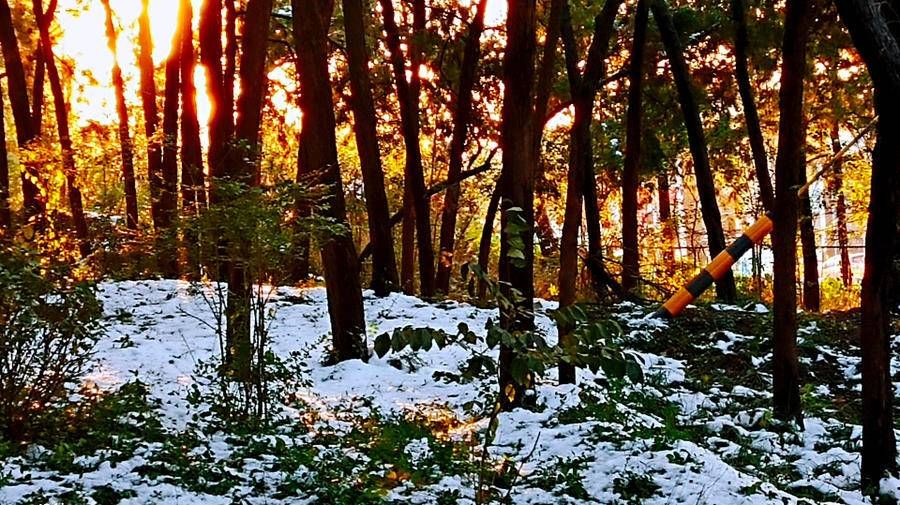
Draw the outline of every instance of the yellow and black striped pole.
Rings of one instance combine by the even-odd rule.
[[[679,315],[685,307],[707,290],[715,282],[722,278],[735,262],[756,244],[760,243],[773,229],[773,214],[770,212],[760,218],[726,249],[722,251],[697,275],[685,286],[668,299],[663,306],[654,313],[653,317],[668,318],[673,318]],[[811,185],[847,153],[850,148],[877,125],[877,116],[838,152],[811,178],[797,190],[798,197],[807,193]]]
[[[721,279],[736,261],[756,244],[760,243],[764,237],[770,233],[773,228],[772,213],[768,213],[760,218],[726,249],[722,251],[697,275],[685,286],[680,289],[653,315],[656,317],[673,318],[679,315],[685,307],[697,298],[715,282]]]

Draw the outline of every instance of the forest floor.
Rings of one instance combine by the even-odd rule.
[[[652,504],[871,503],[859,490],[859,364],[854,315],[801,316],[800,343],[805,431],[771,420],[770,314],[762,304],[739,307],[713,305],[690,309],[676,321],[665,323],[643,317],[653,308],[626,304],[595,310],[597,317],[614,317],[625,329],[619,344],[639,357],[646,377],[641,383],[605,379],[602,372],[579,371],[579,386],[557,384],[553,370],[539,380],[535,407],[499,415],[495,440],[483,450],[497,380],[488,371],[467,382],[459,374],[470,355],[460,347],[393,353],[381,358],[323,366],[329,328],[324,289],[279,289],[272,295],[271,347],[284,361],[281,390],[271,394],[290,400],[273,414],[279,420],[266,427],[219,426],[213,413],[220,398],[208,386],[210,359],[220,351],[208,302],[185,282],[169,281],[101,283],[107,327],[84,385],[71,396],[68,429],[24,447],[0,446],[0,503],[354,504],[359,503],[514,503],[518,504],[605,503]],[[407,325],[455,331],[461,321],[478,333],[497,312],[454,302],[428,303],[401,294],[378,299],[367,293],[365,302],[370,344],[377,334]],[[546,313],[556,304],[539,301],[537,323],[552,343],[556,332]],[[900,480],[886,479],[881,484],[882,501],[893,502],[900,496]]]

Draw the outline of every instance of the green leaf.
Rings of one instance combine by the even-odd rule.
[[[529,370],[527,362],[522,356],[517,355],[513,359],[510,365],[510,374],[514,381],[519,384],[522,385],[526,384]]]

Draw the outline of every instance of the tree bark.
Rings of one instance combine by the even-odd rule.
[[[661,171],[657,176],[658,195],[659,205],[659,215],[662,228],[662,234],[664,239],[663,248],[663,265],[667,276],[672,277],[675,273],[675,256],[674,252],[675,242],[675,227],[672,221],[670,189],[670,185],[668,175],[665,171]]]
[[[876,489],[880,480],[887,472],[896,470],[897,453],[893,417],[893,388],[891,374],[890,327],[890,280],[896,246],[896,214],[897,171],[900,164],[900,100],[900,45],[888,26],[897,22],[896,16],[886,19],[886,10],[871,0],[837,0],[839,13],[867,66],[875,88],[875,109],[879,119],[872,170],[870,203],[866,234],[866,264],[862,284],[860,341],[862,352],[862,413],[863,439],[861,473],[863,486]]]
[[[148,179],[150,192],[151,216],[155,230],[166,229],[163,225],[163,218],[160,208],[160,200],[162,196],[163,181],[162,168],[162,145],[157,135],[159,117],[154,63],[152,59],[152,42],[149,15],[149,0],[142,0],[142,9],[139,19],[139,49],[140,87],[145,127],[145,135],[147,139],[147,153]]]
[[[369,51],[366,44],[363,0],[342,0],[345,33],[351,92],[350,105],[353,112],[355,137],[363,177],[370,244],[373,250],[371,287],[377,296],[385,296],[390,292],[398,289],[400,285],[389,218],[389,209],[377,135],[377,122],[371,82],[369,75]]]
[[[8,86],[8,94],[16,130],[17,143],[21,152],[31,148],[30,144],[37,136],[29,102],[25,73],[8,0],[0,0],[0,49],[2,49]],[[38,220],[38,227],[45,210],[41,199],[39,185],[40,175],[35,165],[26,163],[22,175],[23,208],[26,220]]]
[[[423,297],[430,297],[434,295],[435,274],[434,269],[434,255],[431,240],[430,205],[426,192],[419,139],[418,68],[417,64],[420,60],[419,51],[415,43],[410,44],[410,58],[413,65],[411,82],[407,82],[404,58],[400,43],[399,31],[394,19],[394,9],[391,0],[379,0],[382,7],[387,44],[389,51],[398,102],[400,106],[401,120],[406,153],[405,168],[405,184],[408,188],[408,197],[413,203],[418,253],[420,292]],[[419,39],[424,28],[424,0],[416,0],[413,7],[414,13],[415,34],[413,39]],[[401,261],[401,277],[403,277],[403,265],[409,262],[408,249],[404,249]]]
[[[835,217],[837,225],[837,236],[840,254],[841,277],[844,287],[851,287],[853,280],[849,252],[849,243],[846,208],[846,199],[843,190],[843,160],[839,159],[834,162],[832,169],[833,176],[829,189],[831,193],[836,195]],[[836,155],[841,149],[838,127],[835,122],[830,132],[832,149]]]
[[[632,47],[629,65],[629,83],[628,105],[626,119],[626,141],[622,182],[622,229],[623,261],[622,288],[627,291],[636,288],[640,277],[639,235],[637,214],[638,210],[639,169],[641,156],[642,118],[643,114],[642,97],[643,64],[649,11],[646,0],[639,0],[636,9]]]
[[[304,113],[316,127],[310,129],[306,155],[311,171],[319,176],[320,181],[332,188],[324,214],[342,224],[346,224],[345,206],[336,146],[334,110],[328,67],[328,31],[333,3],[329,0],[292,0],[294,31],[305,35],[296,39],[296,46],[299,62],[304,71],[300,73]],[[362,296],[359,281],[359,266],[350,233],[330,237],[321,248],[332,333],[334,357],[340,361],[350,359],[367,359],[368,353],[365,340],[365,325]]]
[[[550,7],[541,59],[536,82],[534,117],[533,122],[534,126],[534,146],[535,152],[534,157],[538,172],[542,171],[543,166],[540,162],[541,156],[541,142],[548,111],[549,100],[553,90],[553,86],[556,75],[556,61],[564,4],[564,0],[550,0]],[[541,180],[542,173],[535,174],[535,180]]]
[[[249,0],[246,7],[241,52],[239,77],[241,93],[237,101],[237,118],[235,124],[235,146],[226,152],[222,175],[229,181],[247,187],[259,185],[258,168],[260,128],[263,102],[267,84],[265,69],[267,48],[269,37],[269,25],[273,0]],[[257,280],[252,278],[246,267],[246,258],[228,258],[228,297],[226,309],[226,318],[228,322],[226,340],[231,351],[231,368],[242,381],[252,380],[251,362],[252,352],[250,311],[253,282]]]
[[[470,23],[464,46],[460,74],[459,84],[457,89],[453,123],[453,129],[449,152],[448,181],[458,176],[461,172],[472,110],[472,100],[473,90],[477,77],[477,68],[480,55],[480,39],[483,29],[487,0],[479,0],[476,8],[476,12]],[[460,185],[453,185],[446,190],[441,218],[437,275],[434,289],[445,294],[449,293],[455,243],[456,225],[460,194]]]
[[[535,173],[532,93],[534,81],[535,31],[535,0],[511,0],[508,4],[506,26],[507,42],[503,60],[502,74],[504,87],[501,129],[501,137],[503,169],[500,180],[501,244],[499,267],[498,271],[502,294],[512,302],[511,306],[503,303],[500,309],[500,325],[508,332],[526,332],[534,330],[533,297],[533,245],[534,229],[533,178]],[[521,405],[526,391],[534,386],[530,371],[516,380],[513,374],[513,363],[520,358],[513,348],[501,343],[499,367],[500,403],[502,409],[509,410]],[[521,250],[513,250],[511,243],[519,243]],[[519,254],[521,258],[513,258],[510,254]]]
[[[68,105],[65,101],[62,85],[54,57],[50,28],[54,14],[56,3],[52,1],[46,13],[44,12],[41,0],[33,0],[34,15],[39,28],[40,44],[46,65],[47,74],[54,102],[55,116],[60,144],[63,168],[66,179],[68,201],[81,256],[86,257],[90,254],[91,250],[87,225],[83,209],[83,204],[80,190],[78,186],[75,158],[69,131],[68,116]]]
[[[6,136],[5,115],[0,113],[0,241],[6,240],[11,235],[12,227],[10,201],[10,190],[9,169]],[[0,84],[0,110],[4,110],[4,102],[2,84]]]
[[[578,231],[582,221],[582,202],[584,202],[589,233],[588,262],[600,261],[599,238],[599,213],[597,207],[590,132],[595,94],[604,70],[603,61],[608,53],[616,13],[622,0],[607,0],[600,15],[595,20],[594,30],[583,74],[578,69],[578,55],[568,2],[564,2],[561,28],[567,73],[574,110],[574,116],[570,135],[566,201],[560,251],[559,288],[559,304],[561,309],[575,303],[577,291],[576,281],[578,269]],[[575,366],[562,360],[559,364],[559,383],[574,383],[576,378]],[[565,349],[573,344],[571,339],[572,325],[559,324],[559,345]]]
[[[42,51],[39,46],[35,58],[35,65],[34,76],[32,86],[32,118],[34,131],[36,136],[40,136],[42,127],[44,100],[45,66],[42,55]]]
[[[128,112],[124,92],[124,81],[121,69],[118,63],[117,46],[118,35],[113,22],[113,14],[108,0],[101,0],[105,11],[105,27],[108,46],[113,56],[112,79],[116,100],[116,107],[118,118],[118,134],[120,145],[120,152],[122,160],[122,176],[125,194],[126,210],[126,225],[128,229],[136,230],[138,225],[138,208],[134,168],[133,145],[130,132]]]
[[[192,24],[193,12],[190,0],[180,0],[180,22],[184,24],[181,40],[181,63],[180,67],[181,99],[181,194],[184,215],[194,215],[206,205],[206,197],[196,96],[197,92],[194,81],[195,59]]]
[[[806,126],[803,109],[803,88],[806,63],[806,44],[808,37],[808,20],[809,6],[807,0],[788,0],[782,54],[781,83],[779,95],[779,126],[778,151],[776,159],[775,220],[772,241],[774,260],[773,315],[774,319],[773,362],[773,388],[774,414],[778,419],[795,421],[802,426],[802,414],[799,391],[799,376],[796,349],[796,248],[799,207],[797,189],[802,183],[805,165]]]
[[[231,134],[233,122],[233,104],[226,99],[226,84],[223,79],[222,58],[222,0],[204,0],[201,6],[198,29],[199,35],[200,64],[205,68],[207,79],[207,92],[211,108],[208,126],[209,142],[207,156],[208,171],[210,179],[209,198],[210,203],[216,203],[215,179],[224,177],[223,165],[228,141]],[[230,86],[233,81],[229,80],[227,84]]]
[[[758,113],[752,89],[748,65],[748,54],[749,40],[746,17],[746,0],[731,0],[731,14],[735,29],[735,76],[744,113],[753,162],[763,208],[767,211],[772,211],[774,203],[774,192],[768,168],[767,156]]]
[[[499,207],[501,193],[499,180],[491,195],[488,206],[486,210],[485,218],[479,243],[478,265],[486,277],[490,269],[490,254],[497,211]],[[482,279],[478,280],[477,299],[483,303],[487,301],[487,283]]]
[[[800,215],[799,226],[801,243],[803,267],[803,282],[802,303],[805,310],[813,312],[820,312],[820,289],[818,275],[818,260],[816,248],[815,234],[811,203],[808,192],[800,198]],[[801,184],[806,183],[805,168],[801,176]]]
[[[715,184],[710,167],[704,131],[698,105],[692,90],[690,72],[685,60],[681,43],[672,18],[665,0],[650,0],[650,6],[661,36],[670,65],[684,119],[688,137],[703,219],[707,232],[709,253],[713,258],[726,247],[721,217],[716,199]],[[736,297],[736,288],[733,274],[729,270],[716,284],[717,297],[721,300],[728,302],[734,301]]]

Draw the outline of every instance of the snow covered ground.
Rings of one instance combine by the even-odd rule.
[[[458,373],[469,355],[459,347],[400,353],[400,369],[395,355],[323,366],[329,331],[324,289],[279,288],[273,297],[272,347],[280,357],[299,350],[306,363],[309,385],[292,393],[303,403],[285,410],[286,421],[269,433],[241,435],[203,430],[197,407],[189,402],[199,364],[219,352],[208,305],[187,283],[175,281],[104,282],[100,287],[108,324],[87,382],[106,392],[137,379],[148,385],[164,437],[129,446],[130,454],[114,448],[76,457],[71,466],[52,465],[51,448],[34,447],[0,464],[0,503],[253,503],[475,503],[477,489],[492,488],[490,498],[518,504],[589,503],[639,503],[658,504],[869,503],[858,489],[860,429],[825,415],[806,419],[804,432],[783,428],[769,418],[769,396],[764,387],[698,380],[696,371],[705,365],[649,352],[639,344],[670,335],[667,324],[641,318],[647,310],[623,303],[612,314],[625,326],[624,346],[634,348],[642,358],[646,379],[642,384],[617,384],[586,371],[579,371],[579,386],[557,385],[554,370],[539,380],[536,408],[500,414],[496,438],[482,457],[482,438],[489,422],[474,405],[491,403],[495,379],[488,375],[464,384],[434,375]],[[375,335],[409,325],[454,331],[462,321],[478,333],[497,312],[454,302],[428,303],[402,294],[378,299],[367,292],[365,304],[370,346]],[[693,345],[722,354],[745,352],[766,337],[725,331],[699,336]],[[841,364],[848,380],[854,379],[858,360],[845,349],[826,348],[818,355]],[[552,343],[556,332],[544,311],[555,304],[540,301],[537,322]],[[804,399],[827,401],[831,390],[825,384],[806,393]],[[885,480],[881,492],[900,497],[900,481]],[[420,420],[432,433],[421,434],[402,419]],[[759,367],[769,358],[764,350],[748,362]],[[487,483],[477,475],[485,467],[498,477]],[[745,313],[763,317],[764,306],[754,306]],[[718,306],[717,310],[742,312],[742,308]],[[761,370],[760,385],[771,379]],[[390,462],[409,462],[405,470]],[[805,337],[818,330],[807,326]]]

